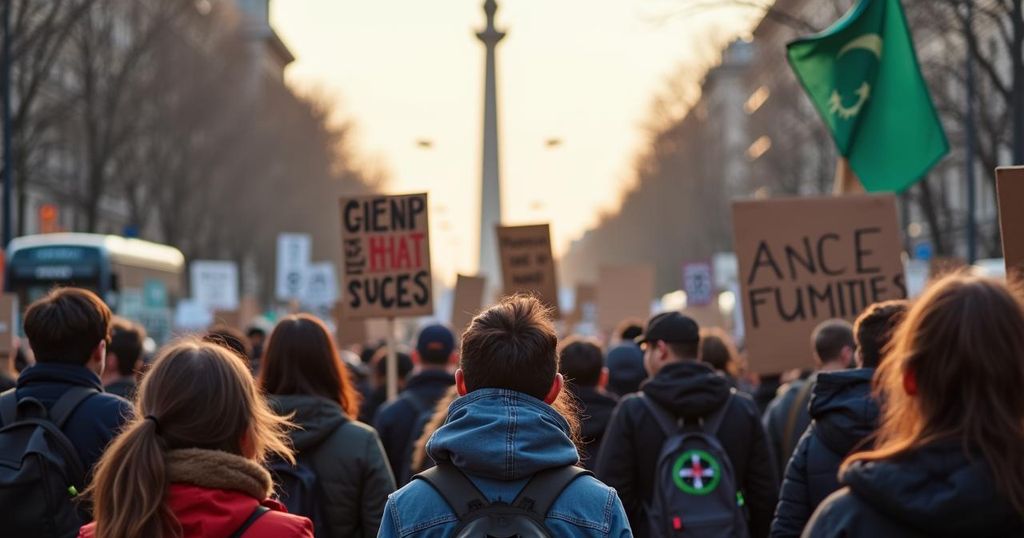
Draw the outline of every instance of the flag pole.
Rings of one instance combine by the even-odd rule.
[[[841,196],[845,194],[865,193],[865,189],[850,166],[849,160],[846,157],[838,156],[833,191],[834,196]]]

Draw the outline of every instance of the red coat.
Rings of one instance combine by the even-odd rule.
[[[261,501],[238,491],[206,488],[185,484],[171,484],[167,501],[181,526],[183,538],[227,538],[239,528],[260,504],[271,509],[252,524],[244,534],[244,538],[314,538],[311,520],[304,517],[288,514],[282,504],[269,499]],[[90,523],[80,529],[79,538],[95,538],[95,523]]]

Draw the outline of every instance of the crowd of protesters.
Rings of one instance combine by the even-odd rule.
[[[606,342],[573,334],[560,338],[548,309],[532,296],[508,297],[479,313],[461,336],[438,323],[420,328],[410,349],[397,352],[400,396],[386,401],[386,350],[367,346],[361,354],[338,348],[326,324],[309,314],[286,315],[270,330],[220,327],[152,349],[141,326],[119,318],[91,291],[58,288],[28,307],[22,318],[30,361],[18,371],[8,355],[11,388],[0,396],[0,534],[6,536],[181,537],[688,536],[758,537],[1023,536],[1024,527],[1024,300],[1000,281],[958,274],[935,282],[918,299],[871,304],[852,324],[828,319],[807,336],[815,370],[789,373],[763,383],[745,367],[747,358],[722,329],[701,326],[679,311],[623,323]]]

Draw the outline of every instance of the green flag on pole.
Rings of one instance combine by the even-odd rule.
[[[899,0],[861,0],[854,8],[828,29],[818,34],[791,42],[787,46],[789,63],[830,131],[840,154],[847,158],[868,192],[900,192],[923,177],[950,149],[919,67],[907,23]]]

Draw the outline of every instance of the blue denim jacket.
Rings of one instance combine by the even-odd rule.
[[[568,423],[552,407],[524,393],[500,389],[479,389],[451,403],[446,422],[433,435],[427,445],[427,451],[434,460],[451,462],[466,474],[489,500],[510,503],[533,474],[545,469],[575,464],[580,456],[568,435]],[[632,537],[624,510],[614,489],[587,475],[572,482],[550,508],[545,521],[554,536],[602,537]],[[458,524],[457,516],[433,487],[421,480],[414,480],[389,497],[378,537],[449,537]]]

